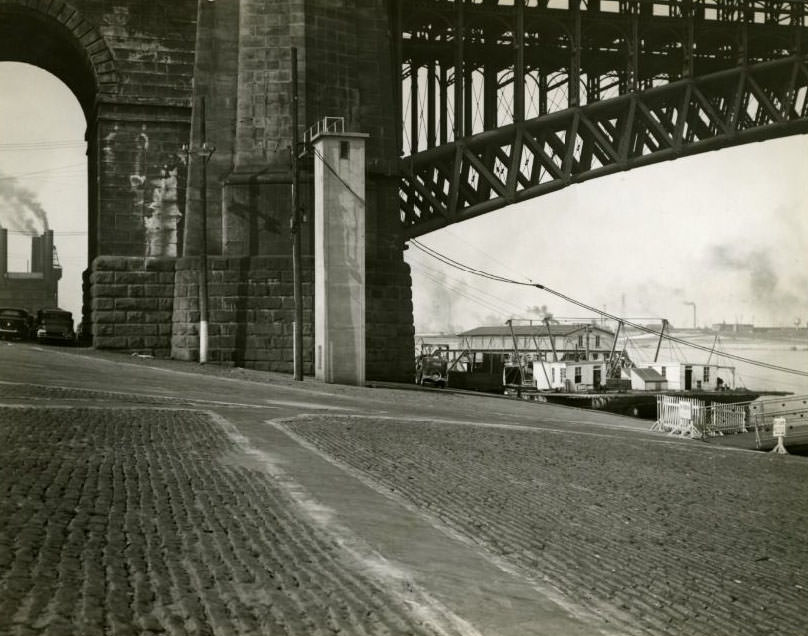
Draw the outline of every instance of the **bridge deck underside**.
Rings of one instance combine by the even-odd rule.
[[[588,1],[499,0],[476,3],[420,0],[396,5],[397,54],[401,69],[400,83],[402,172],[400,210],[406,236],[414,236],[587,179],[655,162],[737,144],[803,132],[808,128],[805,101],[808,82],[804,44],[808,35],[808,7],[797,1],[640,0]]]

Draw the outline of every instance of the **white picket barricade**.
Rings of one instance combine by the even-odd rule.
[[[676,435],[688,437],[701,437],[705,422],[706,408],[704,401],[692,398],[685,398],[677,396],[657,395],[657,420],[651,429],[666,432],[671,435]]]
[[[747,429],[746,425],[747,419],[747,402],[740,403],[714,403],[710,406],[706,424],[705,434],[712,435],[718,435],[742,433],[746,433]]]

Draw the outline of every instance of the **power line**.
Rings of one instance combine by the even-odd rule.
[[[497,303],[496,307],[486,304],[487,308],[495,310],[501,310],[503,304],[509,306],[517,312],[525,311],[523,307],[519,307],[511,302],[480,289],[475,289],[476,292],[488,297],[492,301]],[[420,269],[425,268],[436,274],[446,276],[445,272],[428,266],[419,260],[414,261],[410,264]],[[459,278],[450,277],[450,282],[460,285],[468,285],[465,281]],[[450,288],[439,281],[436,281],[447,289]],[[486,303],[490,301],[486,299]]]
[[[54,235],[59,236],[85,236],[89,233],[86,231],[58,231],[54,230]],[[38,236],[41,235],[34,231],[11,230],[7,230],[8,234],[24,235],[29,236]]]
[[[450,286],[445,280],[442,280],[436,275],[430,272],[441,274],[440,270],[436,270],[432,268],[427,268],[421,264],[414,264],[419,274],[426,277],[446,290],[468,299],[490,311],[497,311],[501,310],[501,305],[498,305],[493,302],[472,294],[469,290],[462,287],[463,281],[452,281],[454,284]]]
[[[769,369],[808,377],[808,371],[804,371],[764,362],[720,351],[707,346],[687,341],[644,326],[637,323],[630,322],[597,309],[555,290],[539,284],[534,284],[536,288],[547,292],[590,311],[595,311],[611,319],[619,321],[625,324],[665,338],[672,342],[688,346],[693,348],[738,361]]]
[[[804,371],[764,362],[717,350],[707,346],[694,343],[664,333],[664,329],[659,331],[614,315],[577,300],[553,289],[537,283],[524,283],[486,272],[463,264],[422,245],[416,239],[411,239],[411,243],[426,253],[446,264],[462,271],[500,282],[517,285],[533,287],[556,296],[561,299],[620,323],[651,334],[668,339],[670,341],[737,361],[775,371],[808,377],[808,371]]]
[[[0,176],[0,181],[10,181],[19,179],[25,177],[42,174],[52,173],[64,170],[77,168],[79,167],[86,166],[86,162],[75,164],[70,164],[63,166],[40,170],[27,173],[23,173],[16,175],[8,175]]]
[[[363,206],[365,205],[365,198],[354,190],[352,186],[346,181],[343,178],[331,165],[324,155],[316,147],[312,147],[314,154],[318,156],[326,167],[345,187],[350,193],[354,195]]]
[[[0,143],[0,152],[6,151],[10,152],[23,151],[39,151],[69,149],[78,149],[87,145],[85,140],[55,140],[49,141],[43,140],[41,141],[10,143]]]
[[[448,228],[443,228],[440,233],[445,233],[454,237],[454,240],[458,240],[464,243],[479,253],[485,256],[490,261],[497,263],[508,270],[512,273],[515,273],[507,264],[498,259],[487,251],[474,245],[455,232],[454,232]],[[522,277],[529,281],[529,277],[522,274]]]

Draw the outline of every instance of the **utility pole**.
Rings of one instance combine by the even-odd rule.
[[[207,361],[208,349],[208,273],[207,254],[208,250],[207,235],[207,174],[208,164],[215,150],[214,146],[206,142],[206,106],[205,97],[202,95],[200,103],[200,138],[201,146],[196,153],[202,159],[202,169],[200,191],[200,262],[198,274],[199,340],[199,363],[204,365]],[[186,144],[183,148],[189,157],[193,150]]]
[[[199,362],[204,365],[207,361],[208,343],[208,297],[207,264],[207,164],[209,157],[205,157],[204,153],[206,148],[206,101],[203,95],[201,101],[201,132],[202,156],[201,205],[201,242],[200,265],[198,284],[199,288],[199,311],[200,315],[199,332]]]
[[[654,362],[657,362],[660,349],[665,330],[667,324],[667,320],[663,317],[661,329],[654,358]]]
[[[294,307],[293,338],[293,362],[294,380],[303,381],[303,364],[302,359],[303,337],[303,307],[301,269],[301,224],[299,198],[298,152],[298,111],[299,105],[297,48],[292,46],[291,51],[291,110],[292,139],[291,158],[292,184],[291,189],[291,205],[292,209],[291,224]]]

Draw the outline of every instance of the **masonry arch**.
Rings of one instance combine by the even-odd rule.
[[[12,61],[29,63],[48,71],[63,81],[76,96],[89,123],[92,117],[92,111],[99,94],[114,95],[117,91],[118,77],[112,52],[97,29],[84,18],[76,8],[65,2],[55,1],[44,6],[32,5],[21,0],[11,0],[0,5],[0,61]]]
[[[197,15],[197,0],[177,0],[171,3],[151,3],[140,0],[69,0],[32,1],[28,0],[0,0],[0,61],[27,63],[48,72],[63,82],[78,100],[86,122],[87,200],[87,267],[83,280],[82,320],[92,327],[93,345],[106,348],[135,346],[168,351],[170,334],[174,260],[179,254],[185,196],[187,153],[182,149],[190,140]],[[160,276],[145,273],[159,259]],[[160,283],[160,299],[147,297]],[[144,273],[129,274],[136,264]]]
[[[88,260],[99,254],[97,200],[92,188],[98,177],[97,163],[90,142],[97,137],[97,107],[103,97],[113,97],[118,91],[118,75],[113,54],[100,32],[74,5],[59,0],[49,3],[30,4],[21,0],[11,0],[0,4],[0,61],[27,63],[49,72],[62,81],[75,96],[83,111],[86,123],[85,138],[88,142]]]

